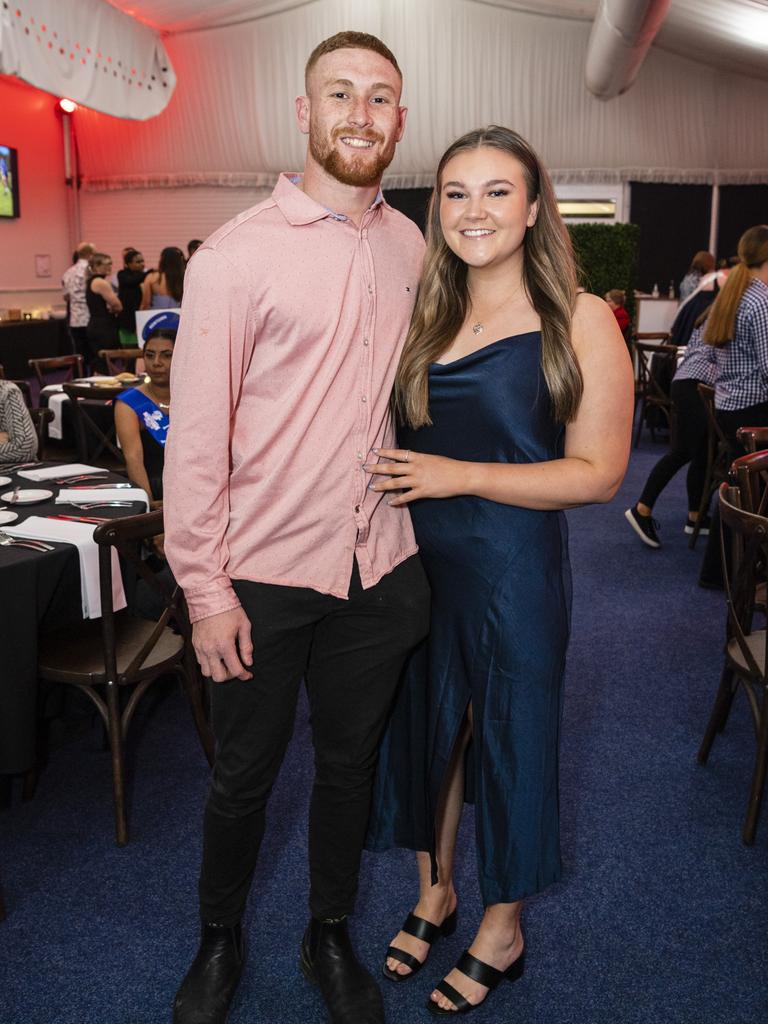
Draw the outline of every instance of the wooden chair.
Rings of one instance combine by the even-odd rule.
[[[704,484],[696,522],[689,541],[689,549],[695,548],[703,521],[704,514],[709,507],[712,497],[719,487],[727,478],[733,452],[716,418],[714,402],[714,388],[699,381],[697,389],[704,406],[707,419],[707,461]]]
[[[52,409],[44,407],[30,409],[30,416],[35,427],[38,440],[38,446],[37,457],[39,461],[43,461],[44,457],[45,447],[48,436],[48,425],[54,418],[54,413]]]
[[[98,351],[98,356],[105,361],[108,374],[113,375],[120,372],[127,371],[135,372],[136,361],[144,356],[141,348],[130,348],[129,347],[117,349],[102,349]]]
[[[70,400],[77,444],[78,458],[82,463],[94,462],[108,452],[113,458],[118,466],[124,466],[124,457],[117,445],[116,433],[112,403],[117,390],[101,389],[84,384],[65,383],[62,390]],[[96,447],[89,450],[88,439],[96,440]]]
[[[128,842],[128,833],[124,778],[124,745],[137,704],[152,683],[171,672],[178,674],[188,699],[200,741],[208,761],[212,764],[214,743],[205,712],[203,685],[191,643],[191,631],[183,595],[178,586],[165,583],[142,558],[142,546],[163,532],[163,512],[157,511],[103,523],[93,533],[99,548],[99,567],[102,619],[83,623],[82,627],[41,638],[38,657],[39,678],[76,687],[93,702],[106,727],[111,754],[115,818],[116,842],[120,847]],[[112,575],[112,553],[116,550],[124,564],[159,598],[161,610],[156,622],[134,616],[128,609],[116,612],[113,606]],[[130,688],[132,692],[122,708],[120,694]]]
[[[66,379],[71,380],[83,377],[84,373],[83,357],[79,355],[65,355],[66,356],[29,359],[28,364],[35,374],[41,388],[52,381],[46,379],[52,374],[58,374],[62,371],[67,371]]]
[[[654,410],[659,411],[671,430],[672,428],[672,405],[668,388],[663,381],[663,376],[674,376],[678,351],[676,346],[668,344],[669,334],[660,332],[658,333],[640,333],[633,336],[632,347],[636,370],[635,393],[635,408],[637,420],[635,429],[634,448],[638,446],[644,420]],[[651,420],[650,427],[652,439],[655,440],[655,426]]]
[[[747,697],[755,728],[756,748],[747,811],[742,830],[742,841],[749,846],[754,842],[768,763],[768,629],[753,629],[755,610],[754,596],[758,585],[766,583],[766,567],[768,563],[768,519],[739,508],[739,489],[723,483],[720,488],[721,542],[725,544],[724,535],[725,527],[731,531],[731,564],[723,551],[723,570],[728,612],[724,666],[714,704],[698,754],[699,764],[706,764],[716,734],[724,730],[736,691],[741,688]]]
[[[737,439],[747,453],[751,453],[760,450],[768,449],[768,427],[742,427],[737,429],[736,434]]]

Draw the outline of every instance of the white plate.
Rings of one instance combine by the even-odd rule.
[[[10,477],[0,476],[0,486],[4,486],[10,484],[12,481]]]
[[[8,511],[0,511],[0,526],[10,524],[18,519],[18,514],[14,512]]]
[[[19,490],[14,502],[14,491],[8,491],[0,496],[0,500],[7,503],[11,503],[21,505],[26,505],[44,502],[54,496],[53,492],[48,490],[38,489],[27,489],[23,490]]]

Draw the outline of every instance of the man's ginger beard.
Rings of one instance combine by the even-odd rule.
[[[377,184],[394,157],[396,144],[394,137],[389,145],[374,161],[368,151],[363,151],[358,155],[351,151],[347,159],[333,146],[337,139],[343,136],[356,136],[379,142],[383,141],[383,136],[376,132],[357,132],[352,129],[337,129],[332,132],[330,137],[324,135],[310,123],[309,150],[316,162],[333,177],[343,184],[356,187],[369,187]]]

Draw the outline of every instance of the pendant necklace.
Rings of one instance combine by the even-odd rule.
[[[475,337],[481,335],[485,329],[485,324],[483,323],[483,319],[489,319],[489,317],[483,317],[470,326]],[[490,318],[494,317],[504,305],[516,298],[520,291],[520,289],[512,296],[503,300],[502,303],[492,310],[490,314]],[[472,308],[472,303],[470,298],[470,308]]]
[[[166,403],[159,400],[156,396],[154,390],[149,383],[148,389],[151,398],[160,409],[168,410],[170,407],[170,403]]]

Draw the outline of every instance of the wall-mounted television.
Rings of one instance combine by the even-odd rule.
[[[17,218],[20,214],[17,149],[0,144],[0,218]]]

